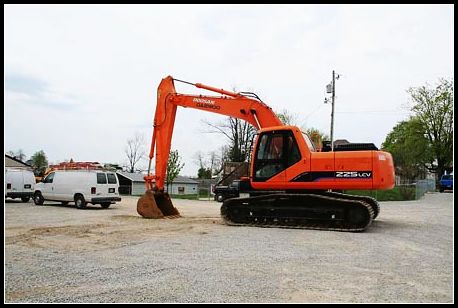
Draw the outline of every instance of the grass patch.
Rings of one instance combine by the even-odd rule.
[[[379,201],[396,201],[415,200],[416,192],[415,187],[403,186],[397,186],[390,190],[380,190],[376,191],[360,190],[345,190],[344,193],[354,195],[369,196],[374,198]]]
[[[208,196],[212,197],[210,193],[209,189],[199,189],[199,190],[198,194],[200,198],[201,198],[210,197]]]
[[[174,194],[169,196],[173,199],[183,199],[198,200],[198,195],[196,194],[182,194],[176,195],[178,194]]]

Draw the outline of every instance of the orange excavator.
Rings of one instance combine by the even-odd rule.
[[[380,190],[394,188],[394,168],[391,154],[377,149],[373,143],[351,143],[335,146],[332,152],[329,146],[318,151],[309,137],[296,126],[284,125],[269,106],[262,102],[258,96],[250,92],[236,93],[201,84],[182,81],[168,76],[161,81],[157,93],[157,103],[154,120],[154,127],[149,157],[148,174],[145,178],[147,192],[137,201],[137,212],[144,218],[180,217],[180,213],[173,205],[169,195],[164,191],[167,163],[169,156],[177,106],[192,108],[246,120],[258,130],[250,161],[250,176],[241,179],[241,197],[226,199],[221,207],[221,215],[226,224],[270,227],[280,227],[343,231],[364,231],[377,216],[380,210],[378,202],[371,197],[350,195],[338,192],[342,190]],[[220,94],[217,96],[180,94],[175,91],[175,82],[183,82]],[[151,162],[155,156],[155,174],[151,175]]]

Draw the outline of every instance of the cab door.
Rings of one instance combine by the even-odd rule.
[[[52,172],[46,176],[43,181],[41,188],[41,193],[45,200],[54,200],[55,198],[54,184],[55,172]]]
[[[269,131],[261,134],[258,140],[254,157],[253,174],[253,180],[256,184],[256,187],[263,188],[269,188],[269,186],[284,182],[286,177],[285,171],[286,167],[285,162],[284,139],[284,135],[283,131]]]
[[[107,197],[108,195],[108,191],[107,178],[106,173],[102,172],[97,172],[96,174],[97,180],[96,191],[96,195],[99,197]]]
[[[288,176],[287,172],[295,171],[290,169],[296,168],[302,157],[296,140],[291,130],[274,130],[262,133],[258,139],[252,170],[252,186],[257,189],[285,189],[289,188],[287,181]],[[302,165],[298,167],[304,167]]]
[[[116,174],[114,173],[107,173],[107,177],[108,183],[107,187],[108,189],[108,193],[109,197],[117,197],[119,193],[119,187]]]

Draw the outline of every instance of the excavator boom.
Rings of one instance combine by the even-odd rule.
[[[284,125],[281,121],[275,114],[272,109],[262,102],[239,93],[236,93],[204,85],[200,83],[192,84],[199,88],[222,94],[222,96],[215,96],[193,95],[177,94],[175,90],[174,80],[170,75],[162,80],[158,88],[157,95],[157,103],[154,121],[154,128],[149,157],[151,161],[156,153],[156,163],[155,176],[146,181],[151,184],[153,179],[158,190],[163,190],[165,181],[166,167],[170,151],[176,113],[178,106],[193,108],[241,119],[246,121],[258,129]]]
[[[169,156],[177,108],[179,106],[193,108],[238,118],[246,121],[258,129],[266,127],[279,126],[284,125],[271,109],[261,101],[240,93],[236,93],[198,83],[194,84],[186,82],[199,88],[221,94],[221,96],[189,95],[176,93],[174,81],[184,82],[169,76],[161,80],[157,92],[157,104],[154,119],[152,139],[150,148],[148,174],[145,178],[146,192],[139,200],[137,204],[137,211],[141,216],[149,218],[161,218],[165,216],[179,216],[178,210],[173,206],[169,196],[164,190],[167,165]],[[155,156],[155,175],[150,175],[151,163]]]

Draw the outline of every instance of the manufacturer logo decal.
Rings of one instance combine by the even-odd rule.
[[[372,176],[372,172],[368,172],[350,171],[337,171],[336,174],[336,178],[371,178]]]
[[[221,108],[221,107],[215,104],[215,101],[208,99],[199,98],[195,98],[194,97],[193,102],[196,102],[196,107],[213,109],[218,110]]]

